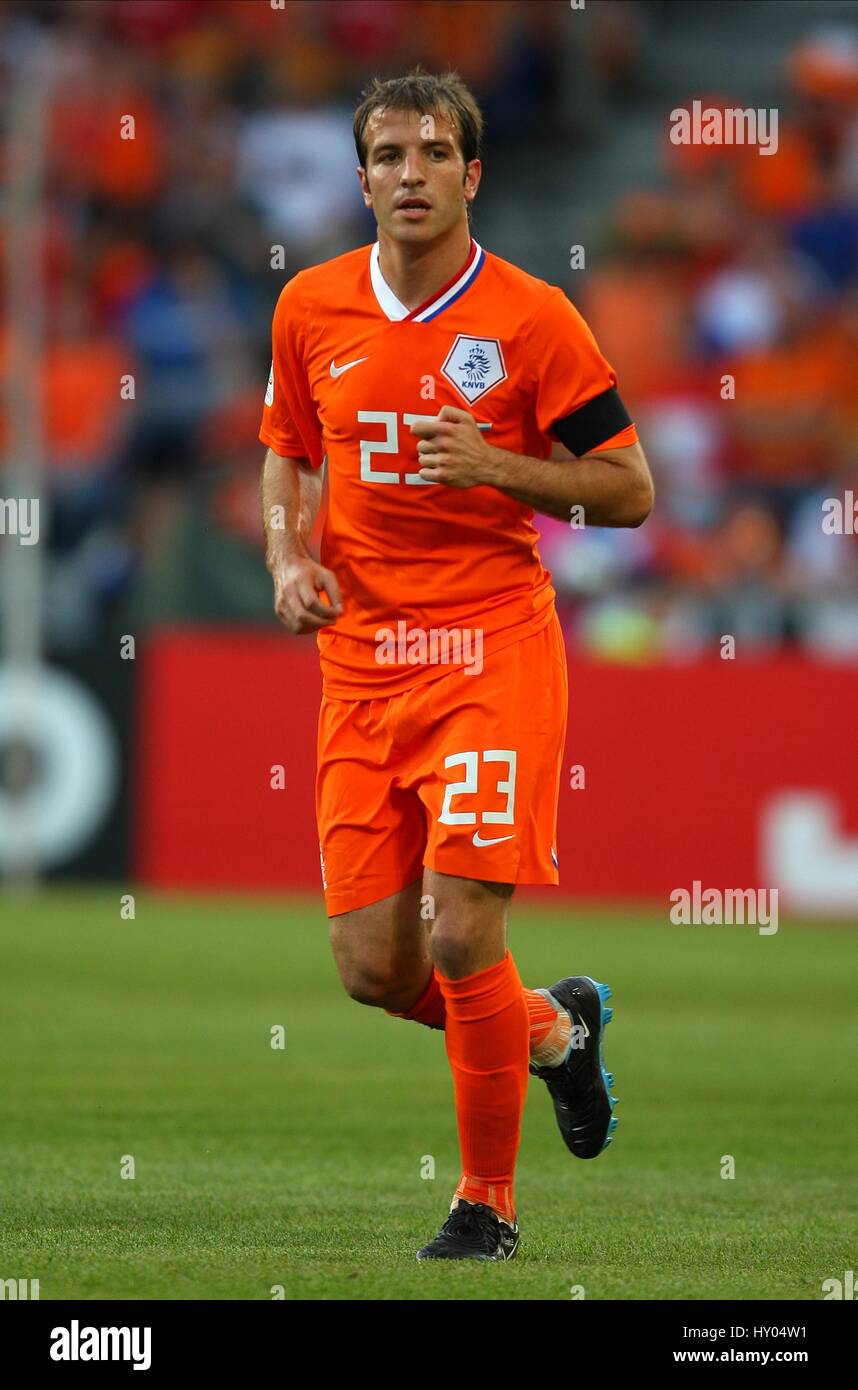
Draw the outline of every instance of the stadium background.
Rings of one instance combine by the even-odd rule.
[[[265,0],[13,0],[0,6],[5,311],[0,339],[2,494],[41,498],[40,544],[1,535],[0,896],[12,1013],[25,1031],[3,1051],[23,1068],[21,1128],[43,1038],[66,1036],[54,1010],[69,1006],[84,1075],[103,1078],[105,1036],[86,1035],[87,992],[110,956],[118,973],[101,981],[118,1009],[132,977],[170,995],[203,957],[244,979],[229,935],[239,924],[266,985],[279,969],[288,995],[305,965],[339,1019],[350,1019],[353,1058],[372,1058],[379,1022],[345,1001],[327,958],[312,799],[314,719],[320,684],[314,643],[287,637],[274,620],[258,519],[259,419],[269,364],[271,314],[281,285],[294,271],[375,238],[355,176],[349,114],[366,79],[412,66],[458,69],[480,98],[488,123],[473,234],[485,247],[566,290],[592,325],[636,421],[656,479],[657,510],[640,531],[583,530],[538,517],[569,648],[573,700],[558,840],[563,889],[520,897],[546,916],[544,946],[571,923],[585,943],[604,930],[624,963],[678,950],[694,983],[687,1004],[717,1034],[724,1020],[700,982],[735,979],[735,947],[722,936],[693,948],[665,942],[669,892],[678,887],[776,887],[804,945],[768,1001],[780,1015],[815,961],[828,1006],[849,980],[844,929],[858,922],[858,535],[823,532],[824,499],[858,497],[858,30],[855,4],[588,0],[584,10],[540,0],[307,0],[274,8]],[[669,112],[692,102],[779,109],[779,151],[670,144]],[[147,944],[117,944],[120,894],[147,907]],[[651,1082],[661,1098],[678,1038],[665,1033],[663,1070]],[[67,1074],[69,1114],[95,1100]],[[776,1066],[791,1043],[770,1033],[764,1067]],[[28,1200],[35,1153],[27,1149],[19,1189]],[[103,1289],[82,1263],[70,1287]],[[828,1126],[835,1100],[819,1095],[818,1124]],[[700,1128],[719,1107],[710,1094],[699,1101]],[[642,964],[638,984],[658,992],[662,982]],[[171,1065],[184,1059],[178,1010]],[[721,399],[723,375],[736,378],[736,400]],[[735,637],[735,659],[722,659],[723,636]],[[586,268],[571,269],[574,246],[584,247]],[[740,1031],[732,1039],[754,1084]],[[130,112],[136,138],[118,135]]]

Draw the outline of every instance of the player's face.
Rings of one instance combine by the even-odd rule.
[[[373,209],[379,229],[396,240],[421,243],[433,240],[464,219],[466,206],[475,197],[482,167],[477,159],[465,165],[455,124],[445,116],[383,109],[371,113],[366,130],[366,166],[359,171],[366,206]]]

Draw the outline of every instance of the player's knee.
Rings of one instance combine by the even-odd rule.
[[[515,883],[498,882],[445,874],[432,870],[427,870],[424,875],[424,892],[431,893],[435,901],[435,915],[447,911],[477,917],[495,912],[498,906],[507,906],[515,890]]]
[[[458,917],[452,916],[446,920],[442,917],[436,920],[430,940],[430,946],[433,962],[442,975],[452,979],[462,978],[484,967],[487,956],[502,959],[504,948],[504,930],[502,922],[469,923]]]
[[[349,997],[356,1002],[372,1007],[383,1008],[395,1008],[402,992],[401,985],[392,973],[381,970],[367,970],[361,966],[341,971],[342,982]]]
[[[433,961],[441,973],[449,978],[461,978],[482,968],[487,959],[502,959],[505,948],[505,937],[508,902],[514,886],[464,879],[451,879],[438,895],[435,917],[431,927],[430,948]]]
[[[460,930],[447,928],[439,922],[432,931],[431,944],[433,961],[442,976],[452,979],[461,978],[472,972],[474,968],[472,964],[474,953],[473,945]]]

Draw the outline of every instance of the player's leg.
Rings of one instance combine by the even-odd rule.
[[[424,889],[428,895],[447,876],[469,883],[469,895],[486,883],[557,882],[555,834],[568,696],[562,635],[556,621],[535,635],[488,658],[478,679],[460,675],[436,689],[435,715],[426,747],[422,791],[430,821]],[[483,966],[461,982],[463,993],[477,995],[481,986],[488,1000],[460,1010],[476,1026],[479,1017],[502,1013],[503,994],[492,992],[516,967],[495,936],[491,956],[459,900],[446,915],[441,895],[432,933],[440,948],[435,965],[447,1009],[448,1053],[455,1079],[464,1176],[456,1195],[471,1193],[508,1220],[512,1214],[512,1163],[518,1142],[513,1085],[521,1058],[510,1030],[487,1028],[481,1040],[479,1026],[459,1027],[452,1046],[449,1038],[458,992],[455,976],[445,979],[438,963],[450,931],[455,944],[446,961],[455,970],[458,950],[466,953],[458,968]],[[571,1044],[573,1028],[581,1018],[547,990],[538,993],[546,1037],[556,1027],[565,1036],[548,1047],[548,1058],[556,1065]],[[585,1087],[580,1069],[575,1098],[582,1113],[564,1117],[578,1127],[572,1152],[581,1152],[582,1136],[590,1142],[602,1116],[593,1113],[593,1048],[589,1048]],[[499,1147],[481,1112],[493,1090],[506,1108]],[[491,1156],[492,1143],[507,1163],[503,1175]],[[471,1055],[483,1041],[484,1076]],[[503,1195],[489,1191],[489,1177],[500,1179]],[[489,1143],[481,1149],[480,1132],[489,1135]],[[461,943],[470,935],[475,942],[470,948]]]
[[[566,1146],[573,1155],[584,1159],[596,1157],[610,1144],[618,1121],[611,1115],[617,1099],[609,1094],[615,1079],[604,1065],[604,1033],[614,1011],[605,1005],[611,988],[586,976],[570,976],[539,992],[546,1004],[557,1010],[555,1027],[532,1052],[530,1072],[545,1081],[553,1104],[557,1123]],[[542,751],[537,785],[555,788],[554,806],[545,794],[534,798],[532,818],[535,832],[526,846],[521,867],[528,880],[538,864],[539,846],[548,838],[554,840],[568,698],[568,682],[564,643],[557,619],[531,642],[544,650],[530,659],[541,677],[552,709],[563,711],[562,730],[559,740],[549,739]]]
[[[515,1223],[513,1176],[520,1135],[521,1116],[527,1089],[529,1054],[529,1018],[520,978],[507,943],[509,906],[514,884],[475,880],[426,869],[423,890],[434,898],[435,910],[430,943],[436,973],[446,1007],[446,1047],[453,1076],[463,1173],[454,1195],[454,1206],[460,1201],[489,1206],[511,1227]]]
[[[458,980],[499,963],[506,953],[509,907],[515,884],[476,880],[425,868],[423,879],[423,896],[433,904],[428,939],[434,966],[446,978]]]
[[[547,747],[559,737],[563,711],[550,710],[541,673],[530,670],[534,656],[546,658],[545,643],[524,641],[487,657],[478,675],[456,671],[419,696],[429,704],[415,778],[427,811],[428,835],[423,892],[433,906],[431,945],[436,975],[446,1008],[446,1044],[453,1080],[463,1169],[449,1217],[438,1237],[420,1252],[419,1258],[510,1258],[517,1246],[513,1180],[530,1059],[530,1020],[522,983],[506,938],[509,901],[516,881],[535,881],[521,865],[532,852],[533,808]],[[552,881],[553,831],[540,847],[542,881]],[[553,1006],[542,996],[539,1004],[556,1016]]]
[[[332,916],[330,920],[330,937],[333,953],[344,988],[353,1000],[439,1027],[443,1022],[432,1023],[432,1010],[421,1012],[419,1005],[433,971],[427,926],[420,913],[422,882],[419,878],[405,888],[369,905]]]
[[[528,1079],[529,1023],[521,982],[507,944],[508,910],[513,884],[479,881],[426,869],[423,893],[435,904],[430,943],[435,973],[446,1007],[445,1041],[452,1074],[463,1172],[454,1195],[450,1214],[439,1235],[419,1252],[418,1258],[512,1258],[518,1243],[513,1194],[513,1177]]]
[[[553,1067],[563,1062],[567,1057],[573,1032],[573,1024],[567,1009],[552,996],[547,989],[531,989],[524,987],[523,994],[528,1011],[529,1029],[529,1056],[534,1067]],[[394,986],[390,998],[378,996],[364,1001],[382,1005],[387,1013],[394,1017],[421,1023],[430,1028],[443,1030],[446,1025],[446,1007],[444,996],[432,967],[432,962],[428,959],[419,992],[414,996],[414,1001],[403,1008],[401,1004],[402,992]],[[421,900],[421,912],[425,909]],[[410,987],[405,993],[410,996]]]
[[[345,991],[358,1002],[384,1009],[390,1016],[420,1023],[433,1030],[443,1030],[446,1025],[446,1005],[429,950],[429,923],[425,906],[435,898],[419,879],[406,888],[368,906],[330,917],[330,938],[334,956]],[[529,1024],[529,1058],[534,1067],[554,1067],[567,1058],[573,1025],[568,1010],[544,989],[523,989]],[[485,885],[493,892],[499,885]]]
[[[317,754],[316,803],[323,880],[333,953],[345,989],[355,1000],[442,1029],[444,1003],[436,984],[428,943],[428,925],[420,904],[426,831],[424,810],[416,792],[400,786],[400,756],[396,741],[396,709],[404,697],[346,702],[324,698],[320,709]]]

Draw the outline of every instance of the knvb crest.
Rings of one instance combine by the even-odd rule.
[[[469,404],[473,404],[499,383],[506,379],[507,375],[499,341],[495,339],[477,338],[459,334],[456,339],[441,369],[443,375],[450,381]]]

